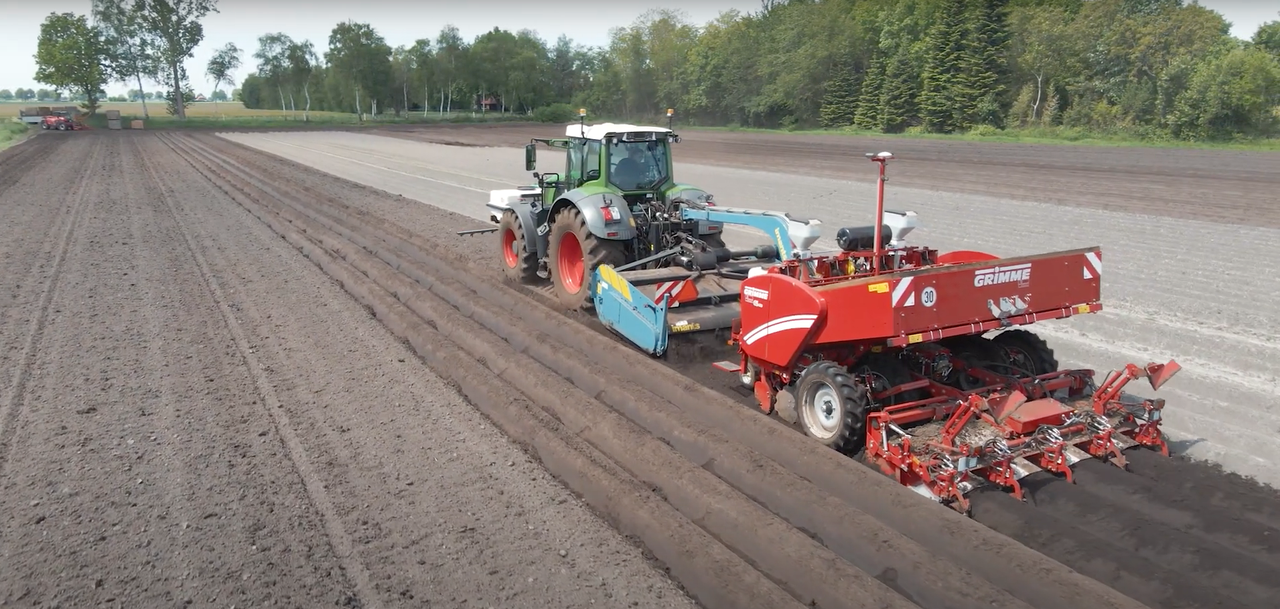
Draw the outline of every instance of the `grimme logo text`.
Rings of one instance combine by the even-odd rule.
[[[980,270],[975,272],[974,287],[980,287],[1010,283],[1024,283],[1030,281],[1031,263]]]

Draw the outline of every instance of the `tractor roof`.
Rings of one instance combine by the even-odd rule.
[[[671,133],[671,129],[655,126],[640,126],[628,124],[605,123],[594,125],[586,126],[584,130],[580,124],[571,124],[566,127],[566,137],[579,137],[592,140],[600,140],[608,134],[635,133]]]

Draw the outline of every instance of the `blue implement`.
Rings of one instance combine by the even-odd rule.
[[[666,320],[670,295],[665,293],[657,304],[643,292],[631,284],[610,265],[605,264],[597,267],[592,275],[594,307],[598,317],[604,325],[652,355],[661,356],[666,352],[668,331]]]

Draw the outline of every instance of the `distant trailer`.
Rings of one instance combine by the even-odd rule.
[[[22,122],[30,124],[39,124],[43,122],[44,117],[52,115],[56,112],[66,112],[69,116],[73,116],[80,111],[76,106],[67,106],[65,107],[31,107],[19,109],[19,114],[18,118]]]

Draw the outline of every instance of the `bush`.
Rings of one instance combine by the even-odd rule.
[[[969,136],[982,137],[989,137],[1001,135],[1001,131],[995,127],[990,125],[983,124],[973,127],[969,132]]]
[[[571,105],[563,103],[557,103],[537,108],[533,111],[533,119],[539,122],[554,123],[566,123],[573,122],[577,117],[577,113]]]

